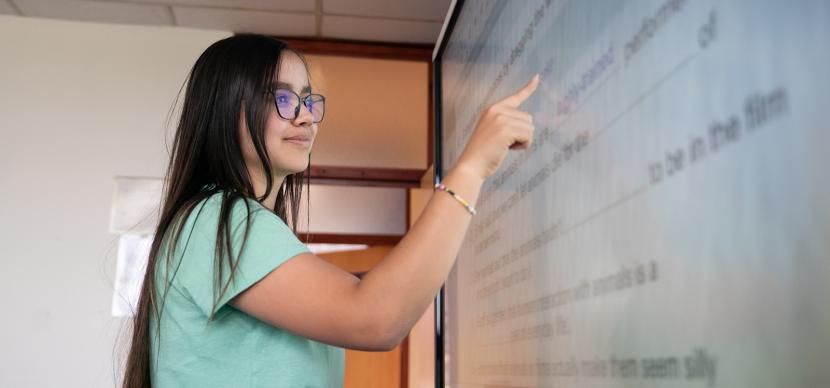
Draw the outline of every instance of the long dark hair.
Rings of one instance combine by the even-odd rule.
[[[247,197],[262,201],[274,190],[268,152],[265,146],[264,127],[273,105],[266,92],[278,73],[282,54],[288,49],[305,61],[302,56],[282,41],[261,35],[241,34],[218,41],[207,48],[197,60],[185,81],[187,85],[165,178],[161,210],[134,319],[123,381],[123,388],[150,387],[151,318],[159,326],[165,295],[176,269],[170,271],[171,261],[187,218],[199,202],[216,193],[221,193],[222,203],[216,241],[214,292],[214,301],[218,301],[233,278],[236,262],[232,254],[229,222],[230,212],[237,200],[241,200],[248,206]],[[290,225],[296,235],[298,212],[304,182],[308,181],[307,170],[287,176],[278,190],[274,205],[264,204]],[[242,154],[239,133],[240,107],[244,104],[245,117],[252,140],[267,180],[265,193],[257,198]],[[155,279],[157,259],[165,256],[168,276],[160,296]],[[222,285],[222,268],[229,268],[229,279]],[[166,255],[159,256],[160,247],[166,239]],[[248,232],[246,228],[242,244],[247,240]]]

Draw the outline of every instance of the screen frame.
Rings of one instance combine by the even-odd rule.
[[[432,63],[433,97],[433,145],[434,149],[433,160],[434,183],[438,183],[443,179],[442,134],[442,56],[464,4],[464,0],[453,0],[450,5],[433,53]],[[435,299],[434,319],[435,329],[435,388],[441,388],[445,387],[445,353],[444,349],[445,299],[445,286],[442,286]]]

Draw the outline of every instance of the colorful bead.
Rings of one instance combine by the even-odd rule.
[[[463,205],[470,214],[475,215],[477,210],[472,206],[465,200],[453,191],[441,183],[436,183],[435,189],[444,191],[448,193],[456,199],[459,203]]]

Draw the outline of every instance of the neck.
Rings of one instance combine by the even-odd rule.
[[[272,189],[266,198],[259,202],[265,207],[273,210],[279,189],[283,183],[287,175],[275,174],[273,176]],[[266,184],[267,182],[264,174],[251,174],[252,183],[256,197],[258,198],[264,194],[266,189]]]

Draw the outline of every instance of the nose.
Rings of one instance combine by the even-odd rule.
[[[294,125],[299,126],[310,126],[313,122],[313,116],[304,103],[300,103],[299,111],[297,115],[294,120]]]

